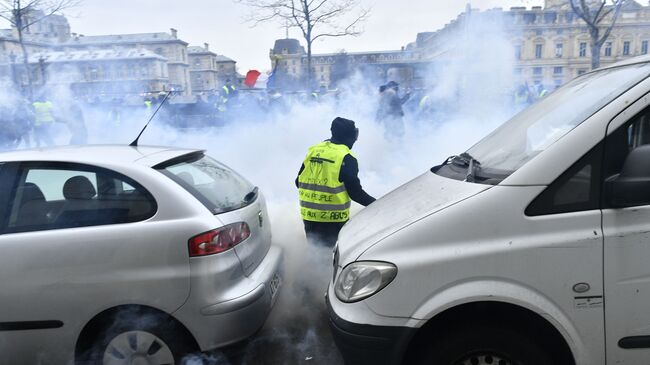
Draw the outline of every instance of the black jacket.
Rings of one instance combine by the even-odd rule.
[[[354,201],[364,206],[366,206],[374,202],[376,199],[365,192],[362,187],[358,176],[359,168],[357,159],[349,154],[344,157],[342,166],[339,175],[339,180],[343,182],[350,198]],[[298,180],[305,167],[303,163],[295,181],[296,187],[298,187]],[[337,143],[334,141],[331,143],[342,144],[344,143]]]

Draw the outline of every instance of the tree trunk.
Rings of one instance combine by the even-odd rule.
[[[29,65],[29,57],[27,49],[24,43],[22,24],[21,16],[18,16],[16,20],[16,25],[18,33],[19,43],[21,47],[23,55],[23,64],[25,72],[27,76],[28,86],[26,91],[27,93],[27,97],[30,102],[34,102],[33,89],[33,84],[31,72]],[[23,83],[19,80],[18,80],[19,84]]]
[[[593,27],[590,31],[591,41],[591,64],[592,70],[596,69],[600,67],[600,62],[601,48],[603,44],[599,38],[599,30],[597,27]]]
[[[312,68],[312,45],[311,40],[307,40],[307,76],[306,80],[307,90],[308,92],[312,90],[312,79],[313,75]]]

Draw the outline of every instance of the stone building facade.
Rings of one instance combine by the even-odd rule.
[[[33,84],[38,86],[47,84],[51,90],[57,90],[58,86],[68,87],[75,96],[87,99],[103,96],[110,97],[138,95],[144,92],[149,93],[156,93],[164,90],[169,81],[166,59],[152,52],[145,50],[88,50],[86,51],[72,51],[33,53],[30,57],[29,61]],[[22,63],[13,63],[0,65],[0,75],[6,78],[13,79],[17,84],[26,86],[28,82],[25,68]]]
[[[419,52],[433,63],[439,62],[443,65],[461,57],[460,53],[467,53],[472,51],[463,48],[463,39],[475,38],[477,31],[469,24],[497,25],[503,39],[508,43],[512,58],[511,65],[514,79],[517,84],[540,84],[549,90],[559,86],[579,75],[591,70],[591,39],[586,24],[574,14],[567,0],[546,0],[543,7],[513,7],[508,10],[496,9],[480,11],[469,8],[456,19],[437,32],[419,34],[417,40],[408,47]],[[623,8],[610,36],[601,49],[601,67],[632,57],[647,54],[650,40],[650,6],[645,6],[631,0]],[[601,35],[612,20],[611,14],[602,24]]]
[[[401,81],[406,87],[416,87],[424,81],[424,70],[427,66],[427,62],[418,51],[403,49],[393,51],[346,52],[319,54],[312,54],[312,76],[315,87],[335,88],[338,81],[348,76],[353,72],[358,71],[363,73],[368,77],[379,82],[384,82],[388,80]],[[269,53],[273,68],[276,74],[277,88],[304,88],[304,79],[307,73],[307,55],[303,47],[297,39],[281,39],[276,41]]]
[[[237,79],[236,62],[230,58],[211,52],[207,43],[202,47],[193,46],[188,48],[189,61],[191,82],[194,93],[206,93],[217,89],[224,85],[230,79],[234,84]]]
[[[86,36],[75,34],[66,42],[58,43],[53,46],[54,51],[91,51],[114,50],[120,49],[152,52],[166,59],[169,78],[169,83],[164,90],[172,90],[184,95],[190,95],[192,91],[190,80],[190,69],[188,61],[188,43],[179,39],[176,29],[171,29],[170,33],[151,33],[93,36]]]
[[[196,84],[201,91],[208,87],[214,89],[232,75],[236,75],[236,62],[230,59],[207,51],[207,63],[199,62],[196,67],[192,65],[187,42],[179,39],[177,29],[172,29],[168,32],[87,36],[71,32],[67,19],[62,16],[52,15],[35,23],[24,31],[24,43],[28,53],[32,78],[36,87],[40,87],[46,78],[49,83],[56,78],[63,82],[63,78],[57,75],[59,68],[64,67],[68,72],[64,75],[77,75],[70,80],[76,93],[88,94],[94,87],[94,93],[104,97],[135,95],[173,90],[179,94],[189,97],[193,94],[191,71],[196,68],[197,74],[205,75],[206,79]],[[26,87],[26,71],[23,65],[22,51],[16,29],[1,29],[0,34],[0,78],[15,80],[21,87]],[[92,75],[93,79],[85,80],[81,75]],[[38,11],[32,16],[39,16]],[[87,87],[81,84],[88,82]],[[205,56],[196,54],[199,58]]]
[[[591,41],[587,25],[574,14],[567,0],[546,0],[543,7],[513,7],[508,10],[499,8],[481,11],[469,7],[454,20],[437,31],[419,33],[414,41],[397,51],[346,53],[348,62],[355,68],[368,70],[381,81],[394,80],[412,88],[430,87],[438,82],[437,77],[452,65],[484,62],[483,56],[490,58],[499,57],[497,68],[506,64],[514,87],[519,84],[541,85],[550,90],[591,69]],[[624,7],[609,38],[601,49],[601,67],[635,56],[648,54],[650,45],[650,7],[630,0]],[[287,84],[303,78],[306,73],[306,52],[297,39],[282,39],[276,41],[270,55],[273,67],[277,67],[277,76]],[[332,76],[335,72],[338,54],[314,54],[313,59],[313,75],[318,84],[329,87],[334,84]],[[612,15],[603,22],[603,28],[612,23]],[[483,57],[479,52],[475,48],[482,48]],[[600,1],[586,0],[592,3]]]

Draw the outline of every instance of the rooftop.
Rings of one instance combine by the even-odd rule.
[[[60,44],[65,46],[84,45],[109,44],[132,43],[163,42],[169,42],[176,41],[186,43],[171,34],[162,32],[155,33],[124,34],[110,35],[88,36],[79,35],[74,36],[68,41]]]
[[[165,62],[167,59],[148,50],[126,49],[120,49],[114,50],[94,50],[80,51],[58,52],[48,52],[32,53],[29,58],[29,63],[37,63],[42,59],[46,62],[50,63],[57,62],[76,62],[96,60],[99,61],[125,60],[140,59],[158,59]]]

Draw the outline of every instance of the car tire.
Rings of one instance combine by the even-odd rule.
[[[417,357],[417,365],[482,365],[486,364],[495,365],[554,365],[550,356],[540,344],[529,337],[527,333],[508,328],[501,328],[495,325],[491,326],[476,325],[464,327],[439,334],[435,336],[431,347],[423,348]]]
[[[171,319],[156,315],[147,314],[133,318],[129,321],[121,320],[104,326],[91,341],[91,346],[77,358],[76,365],[130,365],[134,359],[139,358],[151,364],[169,364],[182,365],[184,357],[198,351],[195,344],[179,329],[179,325]]]

